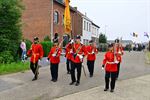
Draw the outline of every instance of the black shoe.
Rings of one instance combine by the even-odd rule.
[[[78,82],[76,82],[75,86],[79,86],[80,83]]]
[[[70,74],[69,70],[67,73],[68,74]]]
[[[93,75],[90,75],[90,77],[93,77]]]
[[[38,79],[35,77],[31,80],[34,81]]]
[[[73,82],[72,82],[68,85],[74,85],[75,81]]]
[[[55,79],[51,81],[56,82],[58,81]]]
[[[112,90],[111,88],[110,92],[114,92],[113,88]]]
[[[106,89],[105,87],[104,91],[108,91],[107,87]]]

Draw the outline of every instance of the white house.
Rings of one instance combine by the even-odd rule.
[[[92,38],[91,39],[92,35],[92,22],[88,17],[87,18],[85,14],[84,16],[82,16],[83,25],[82,23],[83,26],[82,29],[83,27],[82,32],[81,40],[84,45],[87,45],[88,43]]]
[[[98,43],[100,32],[99,31],[100,27],[94,23],[92,21],[92,37],[91,37],[93,41],[96,41],[94,42]]]

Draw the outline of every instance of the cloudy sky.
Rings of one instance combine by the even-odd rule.
[[[143,36],[144,32],[148,32],[150,36],[150,0],[70,0],[72,6],[77,6],[79,11],[81,11],[84,15],[86,11],[88,17],[94,22],[101,27],[100,32],[101,32],[105,33],[105,29],[106,29],[106,34],[109,40],[110,39],[114,39],[118,37],[123,37],[123,39],[131,39],[135,41],[148,41],[148,40],[144,35]],[[139,35],[140,36],[136,39],[135,39],[129,34],[132,33],[136,31]]]

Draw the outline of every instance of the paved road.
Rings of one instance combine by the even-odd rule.
[[[104,83],[104,73],[102,69],[101,71],[101,64],[104,53],[100,53],[97,57],[97,60],[95,64],[95,73],[93,78],[85,77],[82,72],[81,82],[80,86],[76,87],[77,86],[71,86],[67,85],[71,82],[70,77],[71,76],[66,74],[66,70],[65,63],[61,63],[59,67],[59,78],[57,83],[52,83],[50,80],[49,66],[40,69],[40,75],[39,80],[38,80],[34,82],[31,81],[33,75],[32,74],[30,71],[28,71],[24,73],[19,73],[10,75],[0,76],[0,96],[1,100],[31,100],[35,99],[40,100],[50,100],[55,98],[58,97],[74,93],[85,90],[105,84]],[[133,78],[144,75],[149,74],[150,74],[150,66],[146,64],[145,63],[144,58],[145,60],[144,53],[142,52],[135,52],[131,53],[125,52],[125,54],[123,58],[123,62],[121,65],[121,72],[120,77],[118,81],[120,81]],[[1,83],[6,85],[5,86],[1,85]],[[85,64],[86,66],[86,62],[84,62]],[[88,73],[87,68],[86,71]],[[9,98],[8,96],[9,94]]]
[[[118,81],[117,84],[117,89],[116,87],[115,92],[112,93],[109,91],[106,92],[102,91],[103,87],[102,85],[99,86],[94,88],[83,91],[76,93],[68,95],[58,98],[54,99],[55,100],[150,100],[150,92],[149,94],[150,88],[150,75],[146,75],[139,77],[125,80],[121,81]]]

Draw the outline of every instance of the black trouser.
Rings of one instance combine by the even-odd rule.
[[[120,61],[117,65],[117,74],[116,78],[120,77],[119,76],[120,68]]]
[[[59,64],[58,63],[56,64],[51,63],[50,66],[51,74],[52,80],[57,80],[58,78],[58,66]]]
[[[88,59],[87,64],[90,75],[93,75],[94,69],[94,62],[96,61],[89,61]]]
[[[36,79],[38,74],[39,73],[38,70],[39,69],[38,66],[38,60],[36,63],[30,62],[30,67],[32,71],[35,76]]]
[[[81,82],[80,81],[81,73],[82,63],[75,63],[71,61],[71,76],[72,82],[76,82],[75,71],[76,68],[77,70],[77,83]]]
[[[67,68],[67,72],[70,72],[71,68],[71,62],[68,58],[66,62]]]
[[[113,89],[115,88],[116,77],[117,73],[115,72],[107,72],[106,70],[105,77],[105,88],[108,89],[109,89],[109,82],[112,90]],[[111,78],[111,84],[110,81],[110,76]]]

